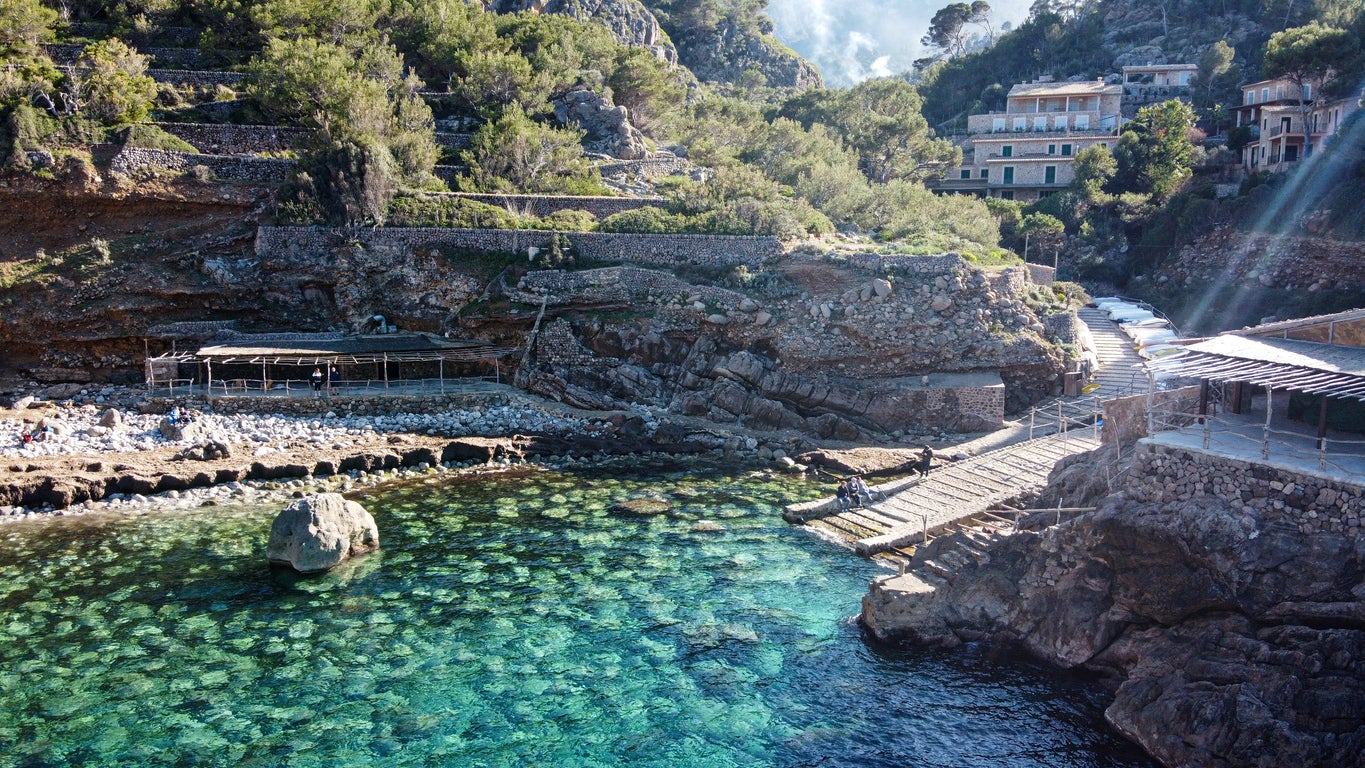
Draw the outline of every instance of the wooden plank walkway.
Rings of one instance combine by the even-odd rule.
[[[912,478],[876,487],[885,497],[869,506],[840,512],[834,499],[788,506],[787,520],[814,524],[851,543],[858,553],[871,556],[922,543],[926,531],[931,537],[963,519],[975,517],[1007,500],[1042,489],[1055,463],[1061,458],[1094,449],[1100,444],[1094,427],[1058,433],[994,450],[937,468],[925,479]]]
[[[1090,330],[1099,362],[1091,382],[1098,385],[1085,398],[1058,398],[1039,405],[1015,429],[1021,432],[1020,439],[1033,436],[936,469],[927,479],[909,478],[873,487],[883,498],[867,507],[840,511],[834,497],[788,506],[784,517],[791,522],[813,525],[852,545],[858,553],[869,556],[904,555],[903,548],[914,546],[971,518],[977,518],[1012,498],[1042,490],[1057,460],[1100,447],[1099,429],[1093,425],[1100,400],[1146,391],[1147,378],[1134,344],[1114,322],[1097,309],[1084,309],[1077,314]]]

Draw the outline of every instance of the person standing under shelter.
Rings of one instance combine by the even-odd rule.
[[[334,396],[339,394],[338,384],[339,380],[339,374],[335,364],[329,366],[327,374],[327,380],[329,396]]]
[[[315,398],[323,396],[321,391],[324,380],[324,375],[319,367],[316,367],[310,376],[310,379],[314,393]]]

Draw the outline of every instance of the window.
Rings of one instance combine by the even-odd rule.
[[[1049,184],[1056,184],[1056,166],[1045,166],[1045,176],[1044,183]]]
[[[1072,154],[1073,145],[1071,144],[1065,143],[1061,145],[1061,156],[1071,156]]]
[[[1014,167],[1010,166],[1005,166],[1003,169],[1003,178],[1002,183],[1007,185],[1014,184]]]
[[[960,179],[967,180],[971,179],[971,169],[964,169],[966,168],[960,170]]]
[[[1052,155],[1056,154],[1056,150],[1057,144],[1048,144],[1047,149],[1047,154]]]
[[[1312,99],[1312,84],[1304,84],[1302,91],[1302,97],[1304,101],[1308,101]]]
[[[1027,118],[1019,117],[1013,119],[1013,130],[1017,132],[1021,132],[1025,130],[1027,125]]]
[[[1276,99],[1278,100],[1284,98],[1284,85],[1276,85]]]
[[[1067,116],[1061,115],[1056,117],[1055,122],[1055,126],[1056,130],[1063,131],[1067,130]]]
[[[989,179],[989,171],[986,167],[980,170],[980,179]]]
[[[1075,128],[1078,130],[1087,130],[1089,127],[1089,115],[1076,115]]]
[[[1005,190],[1000,192],[1000,198],[1006,200],[1013,200],[1015,199],[1013,190]]]
[[[1249,90],[1246,94],[1245,103],[1248,105],[1254,105],[1256,102],[1255,94],[1254,90]]]
[[[1012,145],[1003,145],[1001,148],[1001,157],[1012,157]]]
[[[1047,117],[1035,117],[1033,120],[1033,131],[1047,131]]]
[[[1262,103],[1269,101],[1270,97],[1270,91],[1269,87],[1263,87],[1261,90],[1261,99]]]
[[[1179,80],[1179,85],[1184,86],[1188,86],[1190,83],[1190,74],[1187,70],[1180,73]]]
[[[994,118],[992,122],[992,132],[1005,132],[1005,118],[1001,117],[1002,118]]]

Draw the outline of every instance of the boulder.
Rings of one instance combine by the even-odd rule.
[[[565,125],[576,126],[585,132],[588,144],[594,149],[619,159],[636,160],[645,158],[649,153],[643,134],[629,122],[628,113],[625,107],[613,105],[609,98],[586,89],[577,89],[557,98],[553,103],[556,119]]]
[[[162,420],[158,425],[158,430],[162,436],[168,440],[176,442],[198,442],[206,439],[207,430],[201,422],[195,421],[183,421],[171,422],[168,418]]]
[[[109,408],[102,413],[99,419],[98,424],[103,427],[110,428],[116,428],[122,426],[123,422],[123,415],[117,408]]]
[[[380,547],[375,519],[360,505],[336,493],[322,493],[303,498],[292,503],[277,516],[271,527],[267,555],[269,563],[288,566],[301,573],[317,573],[326,571],[354,556],[372,552]]]

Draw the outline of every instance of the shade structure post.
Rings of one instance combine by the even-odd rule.
[[[388,354],[384,353],[383,358],[383,373],[384,387],[386,391],[389,389],[389,379],[387,367],[387,355]]]
[[[494,357],[495,371],[495,383],[500,384],[500,363],[498,359]]]
[[[268,388],[267,373],[266,362],[262,359],[262,389],[263,393],[268,392],[269,386]]]
[[[438,358],[438,372],[440,392],[444,394],[444,358]]]
[[[1270,423],[1271,425],[1273,389],[1267,385],[1266,392],[1266,412],[1263,430],[1262,453],[1262,459],[1268,459],[1269,455]]]
[[[212,366],[211,359],[205,360],[207,374],[206,389],[206,398],[213,398],[212,385],[213,380],[212,373]]]

